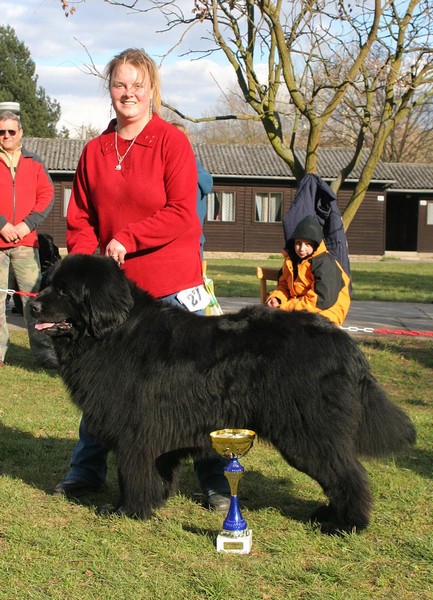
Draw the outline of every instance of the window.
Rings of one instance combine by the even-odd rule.
[[[63,216],[66,218],[69,203],[72,191],[71,187],[64,186],[63,189]]]
[[[255,198],[255,218],[256,222],[276,223],[282,221],[282,193],[268,192],[270,193],[256,193]]]
[[[209,193],[207,200],[207,221],[212,222],[218,221],[225,222],[235,222],[235,192],[228,192],[218,191]]]
[[[428,202],[427,207],[427,225],[433,225],[433,202]]]

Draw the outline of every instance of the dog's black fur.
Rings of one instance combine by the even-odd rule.
[[[185,456],[211,452],[210,431],[223,428],[249,428],[274,445],[289,464],[317,481],[329,498],[329,505],[320,507],[312,516],[325,532],[360,530],[367,526],[372,501],[366,474],[356,456],[380,456],[400,450],[415,441],[415,429],[406,414],[391,402],[371,374],[367,360],[349,335],[320,316],[302,312],[285,312],[258,306],[246,308],[235,314],[216,317],[201,317],[155,300],[126,279],[112,259],[72,254],[54,267],[50,285],[32,303],[33,314],[52,338],[61,367],[61,373],[73,400],[83,412],[89,432],[117,455],[120,492],[118,510],[132,516],[147,518],[163,503],[174,488],[180,460]]]

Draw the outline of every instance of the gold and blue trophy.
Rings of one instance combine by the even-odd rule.
[[[252,531],[248,529],[247,523],[243,518],[240,510],[238,496],[238,484],[244,473],[244,467],[239,463],[238,459],[246,454],[252,446],[256,433],[247,429],[222,429],[210,433],[213,447],[219,455],[230,459],[224,471],[225,476],[228,480],[231,492],[231,497],[229,511],[223,523],[223,527],[217,538],[217,551],[223,552],[247,554],[251,551],[252,541]]]

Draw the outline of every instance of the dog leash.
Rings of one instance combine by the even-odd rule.
[[[34,297],[38,296],[38,292],[28,292],[20,291],[12,289],[4,289],[0,288],[0,292],[4,292],[9,295],[17,294],[18,295],[28,297]]]

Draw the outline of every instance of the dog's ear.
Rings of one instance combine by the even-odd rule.
[[[93,338],[101,339],[116,329],[126,321],[133,306],[134,302],[131,291],[131,286],[127,279],[114,262],[109,258],[109,268],[99,270],[95,280],[91,285],[87,285],[83,291],[83,302],[81,308],[82,313],[88,326],[88,331]]]
[[[100,289],[97,293],[89,297],[89,311],[87,320],[89,328],[89,332],[94,338],[101,339],[116,329],[124,323],[128,317],[133,304],[130,288],[126,286],[121,295],[113,294],[113,290],[109,291]]]

